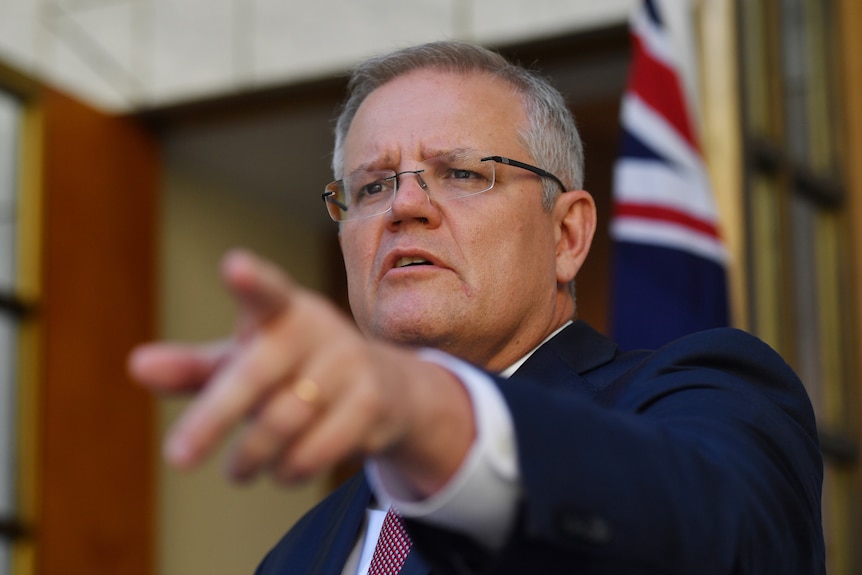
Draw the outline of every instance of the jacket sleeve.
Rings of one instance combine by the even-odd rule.
[[[491,554],[455,534],[419,525],[414,537],[427,558],[443,573],[556,573],[814,575],[825,572],[820,510],[822,464],[811,406],[801,382],[777,354],[756,338],[735,330],[715,330],[690,336],[646,356],[608,382],[603,366],[584,374],[570,386],[548,386],[542,381],[515,377],[499,383],[515,425],[524,495],[516,525],[501,553]],[[598,398],[588,398],[577,389],[602,388]]]

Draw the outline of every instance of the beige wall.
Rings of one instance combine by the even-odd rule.
[[[252,201],[241,193],[205,185],[193,175],[176,173],[168,166],[163,190],[161,310],[161,336],[169,339],[202,340],[225,335],[232,327],[234,306],[221,288],[217,274],[220,257],[226,249],[237,246],[250,248],[275,260],[304,284],[320,288],[326,280],[321,262],[331,261],[321,252],[323,243],[281,209],[260,200]],[[183,474],[162,466],[159,471],[158,570],[159,575],[233,575],[252,572],[265,553],[297,518],[322,495],[325,486],[322,481],[296,490],[277,489],[267,479],[246,487],[230,486],[220,473],[221,457],[216,456],[198,471]],[[160,404],[161,436],[182,408],[182,400],[166,400]]]

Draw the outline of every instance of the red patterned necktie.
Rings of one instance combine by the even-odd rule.
[[[412,542],[406,530],[402,519],[396,510],[390,508],[385,516],[367,575],[397,575],[400,571],[412,546]]]

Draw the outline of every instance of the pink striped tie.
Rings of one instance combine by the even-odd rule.
[[[367,575],[397,575],[400,571],[412,546],[412,542],[406,530],[402,519],[396,510],[390,507],[385,517]]]

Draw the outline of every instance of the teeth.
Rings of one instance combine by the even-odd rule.
[[[426,260],[422,258],[416,257],[402,257],[397,260],[396,265],[398,268],[407,266],[411,265],[422,264],[426,264],[431,263]]]

